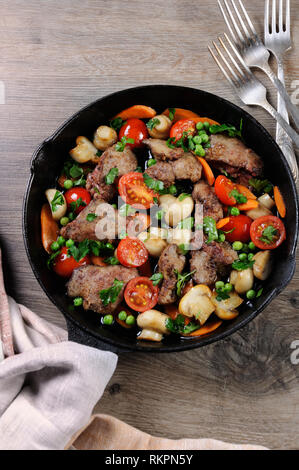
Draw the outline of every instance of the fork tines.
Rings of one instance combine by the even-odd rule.
[[[227,26],[233,39],[235,44],[239,46],[240,42],[245,43],[255,41],[258,37],[255,29],[241,0],[238,0],[239,7],[234,0],[230,0],[230,4],[228,0],[218,1],[219,6]],[[241,18],[243,13],[243,17],[246,19]]]
[[[272,17],[270,22],[270,16],[271,16],[270,12],[271,0],[265,0],[265,20],[264,24],[265,28],[265,35],[270,34],[280,33],[285,33],[289,34],[290,30],[290,0],[285,0],[285,19],[284,17],[283,6],[284,0],[279,0],[278,13],[278,22],[277,19],[277,9],[276,0],[272,0]]]

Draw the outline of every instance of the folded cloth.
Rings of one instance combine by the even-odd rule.
[[[229,444],[211,439],[187,439],[173,440],[155,437],[140,431],[112,417],[104,415],[91,416],[93,408],[100,398],[116,367],[117,357],[114,353],[100,351],[92,348],[67,341],[67,332],[62,329],[47,322],[22,305],[18,304],[6,294],[3,280],[0,248],[0,362],[0,408],[0,450],[57,450],[71,448],[81,450],[93,449],[112,450],[175,449],[179,450],[240,449],[264,449],[261,447]]]

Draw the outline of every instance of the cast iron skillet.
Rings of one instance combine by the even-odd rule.
[[[31,165],[31,176],[29,180],[23,206],[23,231],[26,250],[34,273],[44,291],[66,318],[70,340],[108,350],[119,351],[174,352],[203,346],[226,337],[244,326],[259,314],[286,286],[292,278],[295,268],[295,253],[298,229],[298,205],[296,189],[288,166],[280,149],[266,130],[250,115],[238,107],[222,98],[200,90],[177,86],[154,85],[134,88],[115,93],[98,100],[81,110],[68,120],[50,137],[44,141],[34,153]],[[162,344],[138,342],[135,334],[130,334],[123,328],[101,327],[98,314],[72,308],[72,300],[65,295],[65,282],[47,269],[47,256],[41,244],[40,229],[40,212],[44,199],[44,191],[52,186],[70,149],[74,146],[75,138],[79,135],[91,137],[96,128],[123,109],[138,103],[149,105],[160,112],[169,107],[187,108],[220,122],[225,122],[238,126],[243,118],[243,135],[246,143],[263,158],[265,165],[265,175],[275,184],[279,185],[287,206],[287,215],[284,221],[288,238],[276,252],[274,271],[265,284],[262,296],[249,305],[242,306],[240,314],[235,320],[223,323],[219,329],[205,337],[184,340],[171,334]]]

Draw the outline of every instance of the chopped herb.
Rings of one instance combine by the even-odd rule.
[[[243,260],[238,259],[232,263],[232,268],[238,271],[241,271],[250,268],[252,268],[255,261],[254,260],[248,261],[250,260]]]
[[[189,217],[185,219],[178,223],[177,227],[183,229],[192,229],[194,225],[194,217]]]
[[[185,151],[183,152],[188,152],[189,148],[185,145],[186,138],[188,137],[188,132],[184,131],[182,137],[179,139],[174,143],[175,147],[180,147]]]
[[[216,300],[220,302],[220,301],[225,300],[230,298],[229,294],[223,290],[216,290],[217,293]]]
[[[74,186],[85,186],[86,184],[86,179],[84,175],[82,175],[78,180],[74,181]]]
[[[229,194],[229,196],[234,198],[238,204],[242,204],[247,202],[247,197],[240,193],[237,189],[233,189]]]
[[[141,167],[138,167],[133,171],[136,172],[142,173],[142,168]]]
[[[64,203],[64,199],[63,194],[56,190],[55,194],[51,202],[51,207],[53,212],[56,212],[58,207],[58,206],[62,206]]]
[[[96,214],[92,213],[89,213],[86,218],[87,221],[91,222],[97,217]]]
[[[70,177],[75,178],[75,179],[81,177],[83,174],[83,169],[77,165],[74,164],[69,170],[69,173]]]
[[[263,230],[261,238],[260,236],[259,238],[263,243],[270,244],[272,243],[274,238],[277,236],[278,232],[277,228],[276,230],[272,225],[269,225]]]
[[[158,192],[163,191],[164,187],[164,183],[163,182],[152,178],[148,175],[145,172],[143,175],[144,182],[149,188],[155,190],[153,191]]]
[[[153,200],[155,204],[158,204],[158,198],[156,197],[154,197]]]
[[[149,168],[157,163],[158,162],[154,159],[149,159],[147,163],[148,168]]]
[[[110,304],[115,302],[117,298],[123,287],[124,283],[123,281],[119,281],[118,279],[114,279],[113,285],[109,288],[101,290],[99,293],[100,299],[101,299],[104,306],[106,306]]]
[[[119,117],[116,118],[110,121],[110,127],[117,131],[125,124],[126,124],[126,121]]]
[[[166,144],[169,148],[174,149],[176,148],[174,144],[175,139],[176,138],[173,137],[169,138],[166,142]]]
[[[256,295],[256,298],[260,297],[262,295],[263,289],[262,287],[261,289],[259,289]]]
[[[180,274],[176,269],[175,271],[174,271],[177,276],[176,291],[178,296],[181,296],[181,292],[184,287],[185,283],[190,280],[191,276],[195,273],[196,270],[191,271],[193,272]]]
[[[250,186],[251,186],[254,188],[258,195],[264,193],[270,193],[273,187],[272,183],[266,179],[264,180],[257,179],[255,178],[251,178],[249,181]]]
[[[59,254],[60,254],[60,250],[57,251],[51,254],[47,261],[47,266],[50,270],[52,263],[53,265],[54,261]]]
[[[110,185],[114,183],[115,179],[118,175],[118,169],[119,168],[115,167],[111,169],[105,177],[105,181],[107,185]]]
[[[100,194],[100,192],[98,188],[97,187],[93,187],[93,190],[99,194]]]
[[[180,244],[179,246],[178,244],[179,251],[180,249],[181,254],[185,255],[189,252],[187,251],[190,251],[190,246],[185,244]]]
[[[105,259],[104,260],[105,263],[108,264],[112,265],[116,265],[120,264],[119,260],[114,256],[110,256],[112,257],[109,257]]]
[[[208,235],[207,243],[209,243],[218,239],[218,232],[216,226],[216,221],[211,217],[207,217],[206,215],[203,220],[203,230],[206,235]]]
[[[160,120],[157,118],[153,118],[149,120],[146,125],[150,130],[154,129],[159,123],[160,125]]]
[[[158,220],[162,220],[164,213],[165,212],[164,209],[160,209],[162,210],[157,211],[155,215],[156,219]]]
[[[78,262],[88,254],[89,252],[90,247],[89,246],[89,241],[90,240],[86,239],[85,240],[79,243],[78,242],[78,246],[75,246],[75,244],[68,248],[68,255],[73,256],[74,259]]]
[[[126,144],[131,143],[129,144],[134,144],[135,140],[131,138],[128,138],[126,137],[124,135],[119,143],[118,141],[115,147],[115,150],[119,152],[123,152],[125,148]]]
[[[150,278],[150,279],[152,282],[154,286],[156,286],[163,280],[163,276],[164,277],[162,273],[157,273],[153,274]]]
[[[173,333],[178,334],[190,334],[191,332],[196,330],[200,328],[200,324],[197,324],[193,322],[189,322],[188,325],[185,325],[185,319],[183,315],[179,314],[174,320],[170,318],[167,319],[165,325],[166,323],[166,328]]]
[[[72,212],[75,212],[79,207],[86,206],[86,204],[82,199],[81,197],[76,200],[77,201],[71,202],[70,207]]]
[[[240,123],[240,127],[238,131],[235,126],[225,124],[219,125],[214,124],[209,127],[209,130],[211,134],[215,134],[223,132],[228,132],[229,137],[242,137],[242,132],[243,120],[241,119]]]
[[[169,114],[169,118],[172,122],[173,120],[175,115],[176,109],[174,108],[168,108]]]
[[[182,193],[178,198],[179,201],[183,201],[185,198],[190,197],[191,197],[191,194],[186,193]]]
[[[120,207],[119,211],[119,215],[123,217],[126,217],[136,212],[136,209],[131,206],[128,204],[124,204]]]
[[[103,151],[99,150],[96,152],[96,156],[100,157],[103,153]]]

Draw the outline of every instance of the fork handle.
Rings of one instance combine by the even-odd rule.
[[[277,89],[279,93],[283,99],[288,110],[292,117],[297,128],[299,128],[299,111],[296,106],[292,104],[291,100],[284,86],[280,80],[277,77],[267,62],[266,64],[264,64],[262,69],[263,69]]]
[[[294,142],[297,147],[299,148],[299,135],[285,120],[270,104],[265,98],[265,101],[261,102],[260,104],[268,113],[272,115],[289,136]]]
[[[289,165],[295,182],[298,180],[298,167],[295,154],[290,137],[286,133],[281,126],[277,122],[276,131],[276,141],[280,147]],[[289,122],[288,113],[284,101],[278,92],[277,103],[277,110],[287,122]],[[280,81],[284,84],[284,75],[283,60],[281,56],[276,56],[277,62],[277,75]]]

